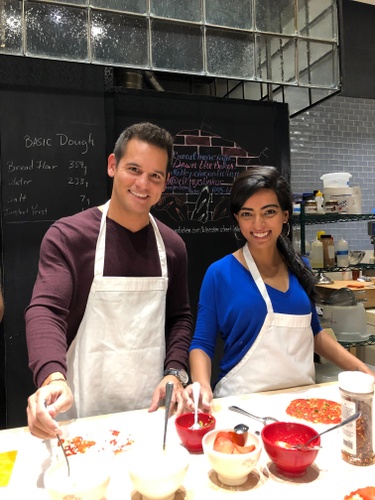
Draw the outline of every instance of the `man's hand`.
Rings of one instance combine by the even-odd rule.
[[[61,431],[55,419],[59,413],[67,410],[72,406],[73,400],[73,394],[66,381],[62,380],[56,380],[48,383],[40,388],[28,398],[27,415],[29,429],[32,435],[44,439],[56,437],[56,434],[61,435]]]
[[[188,411],[187,407],[185,406],[185,402],[184,389],[180,381],[173,375],[168,375],[163,378],[156,388],[154,392],[152,400],[148,411],[153,412],[157,410],[161,401],[165,399],[166,391],[165,387],[167,382],[172,382],[174,386],[171,402],[170,411],[170,416],[175,412],[176,416]]]

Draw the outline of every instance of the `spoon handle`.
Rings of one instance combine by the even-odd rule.
[[[361,415],[361,412],[359,411],[339,423],[320,433],[319,432],[319,436],[320,436],[335,429],[339,428],[348,424],[353,421],[357,420]],[[303,446],[305,447],[311,442],[316,439],[317,436],[314,437],[309,439]]]
[[[58,443],[62,450],[64,455],[67,466],[68,472],[68,477],[70,477],[70,464],[67,456],[65,450],[64,446],[59,435],[57,433],[56,435],[58,442]]]
[[[167,429],[171,400],[174,386],[172,382],[167,382],[166,386],[165,407],[165,418],[164,427],[163,446],[163,450],[165,450],[166,441]]]
[[[264,423],[264,419],[261,417],[256,416],[236,406],[232,406],[234,405],[230,406],[229,405],[228,409],[236,412],[254,419],[260,422]]]

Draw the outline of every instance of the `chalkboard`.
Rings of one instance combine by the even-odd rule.
[[[47,229],[55,220],[99,204],[107,199],[106,140],[104,105],[104,92],[75,90],[67,92],[49,88],[16,89],[2,88],[0,92],[0,101],[2,116],[0,129],[1,145],[1,171],[3,279],[5,310],[3,327],[4,331],[6,393],[6,427],[25,425],[27,397],[35,390],[28,364],[25,336],[24,311],[30,300],[36,276],[40,244]]]
[[[204,274],[211,263],[234,251],[238,248],[228,207],[228,199],[232,182],[241,170],[252,165],[275,165],[288,181],[290,177],[290,155],[288,106],[283,103],[236,100],[185,94],[124,89],[114,95],[114,129],[117,136],[126,126],[139,121],[151,121],[167,129],[174,137],[174,158],[169,181],[162,199],[153,209],[153,215],[176,231],[186,243],[189,259],[189,291],[192,313],[196,316],[200,288]],[[216,379],[222,346],[219,342],[213,362],[212,381]]]

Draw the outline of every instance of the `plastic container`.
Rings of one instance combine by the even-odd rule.
[[[341,213],[350,213],[349,210],[353,205],[354,208],[353,192],[353,188],[349,187],[333,187],[329,188],[324,188],[323,193],[324,191],[324,199],[337,202],[338,207],[337,211]]]
[[[349,186],[349,181],[352,176],[350,173],[342,172],[337,172],[335,173],[330,173],[322,175],[320,178],[323,182],[323,186],[324,188],[345,187]]]
[[[324,266],[323,253],[323,245],[321,241],[317,239],[312,242],[310,250],[310,263],[312,268],[323,268]]]
[[[351,305],[341,305],[327,304],[321,305],[322,310],[321,323],[323,328],[331,328],[339,342],[359,342],[367,340],[370,336],[367,326],[366,319],[366,311],[362,302]]]
[[[337,243],[336,250],[336,262],[338,267],[348,267],[349,263],[349,256],[348,243],[345,239],[341,238]]]
[[[341,455],[343,460],[353,465],[364,466],[369,466],[375,464],[374,439],[374,433],[372,432],[373,414],[374,379],[371,375],[356,371],[339,372],[338,381],[341,399],[341,406],[342,420],[359,411],[361,412],[361,416],[354,422],[342,427],[342,436]]]
[[[323,234],[320,239],[322,243],[323,247],[323,259],[324,267],[333,267],[335,264],[335,256],[334,241],[332,236],[327,234]]]

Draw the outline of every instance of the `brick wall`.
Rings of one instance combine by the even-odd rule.
[[[307,192],[322,188],[323,184],[320,178],[322,174],[343,171],[351,173],[350,186],[360,186],[362,193],[362,213],[371,213],[375,206],[375,100],[334,96],[329,99],[292,119],[290,123],[291,171],[291,184],[294,193]],[[347,223],[307,226],[306,235],[310,241],[315,238],[316,231],[323,229],[332,234],[335,240],[344,237],[349,243],[349,249],[372,250],[373,246],[367,233],[367,221],[360,221]]]

